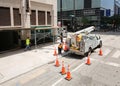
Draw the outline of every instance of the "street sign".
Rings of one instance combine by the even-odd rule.
[[[106,9],[106,15],[108,18],[111,14],[111,10],[110,9]]]

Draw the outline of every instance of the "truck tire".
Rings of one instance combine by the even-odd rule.
[[[102,42],[101,40],[98,46],[98,48],[101,48],[102,46]]]
[[[88,53],[87,51],[84,55],[86,58],[89,54],[90,53],[91,55],[92,51],[92,48],[90,47],[88,51]]]

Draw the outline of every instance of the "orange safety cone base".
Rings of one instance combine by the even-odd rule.
[[[91,63],[86,63],[86,65],[91,65]]]
[[[56,67],[59,67],[61,65],[59,64],[55,64]]]
[[[103,54],[101,53],[98,54],[101,56],[103,56]]]
[[[62,71],[60,72],[63,76],[64,75],[66,74],[65,69],[65,67],[62,67]]]
[[[60,66],[58,59],[57,61],[56,59],[56,62],[55,66],[58,67]]]
[[[100,48],[99,55],[102,56],[103,55],[102,50]]]
[[[57,56],[57,52],[55,48],[54,53],[54,54],[52,55]]]
[[[72,79],[70,72],[67,72],[67,75],[65,79],[69,81]]]
[[[57,52],[55,51],[53,55],[56,56],[57,56]]]
[[[67,73],[65,72],[61,72],[60,71],[61,75],[65,75]]]
[[[73,78],[64,78],[69,81]]]
[[[59,67],[61,65],[56,65],[54,66]]]
[[[86,64],[89,65],[91,64],[90,59],[88,56]]]

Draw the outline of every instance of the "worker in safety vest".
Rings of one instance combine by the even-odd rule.
[[[25,50],[30,50],[31,49],[30,46],[30,41],[29,37],[27,37],[26,42],[26,46]]]
[[[58,46],[58,54],[61,54],[62,48],[63,46],[61,42]]]

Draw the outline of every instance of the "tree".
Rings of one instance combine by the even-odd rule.
[[[89,24],[89,20],[85,17],[82,17],[81,23],[82,21],[83,25],[88,25]]]

